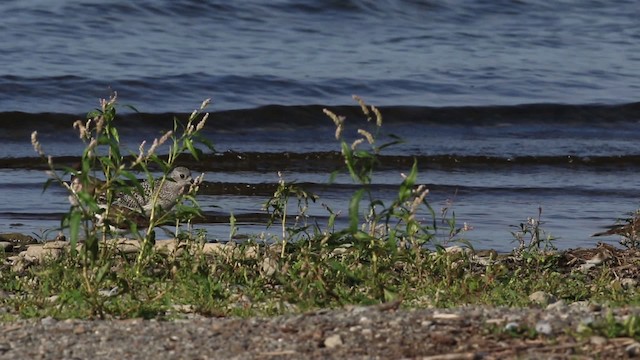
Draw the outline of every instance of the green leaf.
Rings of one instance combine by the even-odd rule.
[[[194,159],[199,160],[199,150],[194,147],[192,140],[187,138],[187,139],[184,140],[184,144],[194,158]]]
[[[355,192],[351,199],[349,207],[349,224],[350,224],[349,228],[352,233],[357,232],[359,223],[359,210],[360,202],[364,194],[365,189],[360,189]]]
[[[397,299],[398,297],[398,296],[397,292],[391,291],[390,289],[386,288],[383,289],[384,297],[384,301],[387,302],[391,302]]]
[[[82,218],[82,212],[75,208],[71,212],[69,221],[70,235],[70,247],[72,252],[72,256],[76,256],[76,248],[79,238],[80,227]]]
[[[199,136],[195,136],[195,138],[198,142],[198,143],[202,144],[207,147],[208,150],[215,152],[214,144],[210,141],[202,136],[198,135]]]
[[[417,179],[418,169],[417,164],[417,160],[414,159],[414,162],[410,173],[404,180],[400,186],[398,198],[400,202],[404,202],[410,198]]]

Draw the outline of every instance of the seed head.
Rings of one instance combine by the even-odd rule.
[[[39,142],[37,138],[37,131],[33,131],[31,135],[31,142],[34,148],[34,149],[39,156],[43,156],[45,155]]]
[[[367,131],[362,129],[358,129],[358,134],[364,136],[369,144],[373,144],[374,143],[374,139],[372,134],[371,133]]]
[[[207,120],[209,116],[209,113],[206,113],[197,125],[196,127],[196,131],[199,131],[203,129]]]
[[[381,127],[382,125],[382,115],[378,109],[376,107],[372,106],[371,105],[371,110],[373,111],[376,116],[376,125],[377,127]]]
[[[210,103],[211,102],[211,98],[206,98],[208,99],[205,99],[202,103],[200,107],[200,110],[202,110],[206,108]]]
[[[352,98],[358,102],[364,115],[367,116],[369,122],[370,118],[371,120],[369,110],[366,104],[359,96],[355,95],[353,95]]]
[[[360,139],[357,139],[352,143],[351,148],[353,150],[355,150],[360,144],[364,142],[364,139],[362,138],[358,138]]]

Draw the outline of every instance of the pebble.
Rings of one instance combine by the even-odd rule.
[[[579,333],[583,333],[587,332],[591,330],[591,327],[583,323],[579,323],[576,328],[576,332]]]
[[[506,324],[504,328],[507,331],[515,331],[519,328],[519,324],[515,322],[510,322]]]
[[[564,312],[567,308],[567,307],[566,303],[562,300],[559,300],[552,303],[551,303],[547,306],[547,310],[555,310],[562,311]]]
[[[535,328],[536,332],[540,334],[548,336],[552,335],[552,327],[550,323],[546,321],[540,321],[536,323]]]
[[[52,325],[58,322],[52,317],[48,316],[49,317],[42,318],[40,321],[42,325]]]
[[[636,356],[640,355],[640,343],[636,342],[634,342],[626,347],[625,350],[625,351],[629,357],[636,357]]]
[[[556,297],[551,294],[547,293],[543,291],[537,291],[529,295],[529,300],[533,303],[540,304],[538,305],[546,306],[549,304],[556,302]]]
[[[328,337],[324,340],[324,344],[326,348],[334,348],[343,345],[343,342],[341,337],[339,334],[335,334]]]
[[[591,336],[589,340],[591,344],[598,346],[601,346],[606,344],[608,340],[605,337],[601,336]]]
[[[264,275],[269,277],[274,275],[276,272],[278,264],[276,260],[275,260],[271,258],[267,257],[263,259],[262,264],[262,272]]]
[[[638,281],[635,279],[631,278],[625,278],[621,280],[621,284],[624,289],[632,289],[638,286]]]
[[[433,321],[427,320],[423,320],[425,321],[421,321],[421,326],[424,327],[429,327],[433,325],[434,323]]]
[[[461,318],[460,317],[460,315],[451,313],[445,313],[435,312],[433,316],[434,319],[453,320]]]
[[[581,323],[585,325],[590,325],[594,323],[595,321],[594,317],[590,315],[589,315],[582,318]]]
[[[101,296],[106,297],[112,297],[118,294],[118,292],[119,288],[116,286],[111,289],[107,290],[99,290],[98,292]]]

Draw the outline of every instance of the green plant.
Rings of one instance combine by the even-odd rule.
[[[293,183],[286,182],[281,172],[278,172],[279,179],[277,188],[272,197],[266,201],[263,207],[269,214],[269,219],[267,223],[267,229],[277,221],[279,221],[281,225],[282,242],[281,257],[284,257],[287,243],[299,234],[304,232],[309,228],[307,211],[309,206],[309,201],[315,202],[318,196]],[[297,200],[297,213],[293,224],[288,225],[288,218],[289,214],[288,209],[290,198],[294,196]]]
[[[156,138],[147,150],[145,141],[140,145],[137,154],[133,152],[127,157],[123,154],[116,122],[117,98],[115,92],[110,99],[101,101],[100,108],[89,113],[87,122],[79,120],[73,124],[85,146],[81,159],[80,170],[65,167],[61,173],[56,169],[52,156],[46,156],[37,138],[37,132],[32,133],[32,143],[36,152],[48,161],[50,177],[45,184],[45,189],[52,184],[56,183],[67,188],[72,206],[62,222],[62,228],[69,230],[72,257],[78,255],[82,264],[83,282],[82,286],[88,300],[101,316],[105,299],[99,292],[107,283],[126,281],[111,272],[116,263],[128,265],[131,260],[117,256],[116,243],[107,241],[113,237],[112,225],[122,225],[139,241],[140,246],[132,265],[131,281],[143,279],[146,269],[154,257],[155,228],[173,222],[177,224],[183,222],[190,223],[191,219],[200,214],[195,196],[204,174],[196,178],[188,192],[184,194],[174,213],[161,210],[159,203],[160,189],[167,180],[168,173],[174,167],[179,155],[186,152],[198,159],[202,152],[197,145],[203,145],[210,150],[214,147],[200,134],[209,115],[202,113],[209,101],[203,102],[200,108],[192,113],[184,126],[176,117],[173,129]],[[148,210],[124,209],[114,205],[117,197],[125,195],[144,197],[143,190],[134,172],[142,171],[152,187]],[[154,179],[151,165],[158,167],[164,175],[158,180]],[[145,233],[139,231],[136,220],[144,219],[148,229]],[[158,150],[165,144],[169,145],[168,153],[165,157],[157,154]],[[73,174],[74,180],[68,184],[63,178]],[[127,289],[135,289],[129,283]]]
[[[524,253],[529,253],[542,251],[556,250],[555,244],[553,244],[556,239],[552,236],[546,233],[542,226],[544,223],[541,219],[542,211],[542,207],[538,207],[538,218],[529,217],[526,222],[520,223],[519,226],[511,226],[518,229],[518,230],[510,232],[519,245],[515,250],[516,254],[521,255]]]

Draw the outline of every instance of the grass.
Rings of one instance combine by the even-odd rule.
[[[60,256],[23,268],[9,267],[4,254],[0,274],[0,290],[13,295],[0,298],[0,320],[9,321],[18,318],[150,318],[171,319],[187,312],[211,316],[266,316],[353,305],[366,305],[397,301],[409,308],[475,305],[533,307],[528,295],[536,291],[545,291],[566,302],[585,301],[612,306],[634,306],[640,303],[640,293],[635,286],[623,286],[621,273],[614,263],[607,262],[586,271],[577,271],[568,257],[553,250],[553,238],[542,230],[541,213],[515,227],[514,237],[520,245],[512,254],[494,254],[480,259],[464,239],[464,227],[456,227],[455,218],[440,220],[426,200],[428,189],[417,183],[418,163],[414,164],[399,184],[396,198],[385,204],[369,187],[380,153],[401,140],[391,136],[382,137],[382,114],[356,97],[362,108],[365,126],[353,134],[345,134],[344,118],[329,111],[324,111],[336,126],[335,137],[344,159],[345,170],[359,189],[352,195],[348,212],[348,227],[336,229],[335,220],[340,215],[326,208],[330,215],[327,224],[318,224],[306,214],[309,206],[318,197],[281,177],[276,191],[263,207],[270,215],[269,226],[277,226],[281,235],[268,244],[256,237],[223,253],[203,252],[202,235],[186,230],[178,234],[182,251],[166,253],[155,250],[155,232],[142,233],[132,224],[129,230],[141,245],[138,253],[122,253],[103,240],[115,237],[105,226],[92,221],[94,214],[110,210],[98,207],[98,195],[80,191],[76,195],[81,206],[71,208],[63,223],[71,233],[70,248]],[[201,151],[197,145],[213,146],[198,136],[207,118],[201,106],[183,125],[179,122],[147,151],[142,144],[134,161],[127,163],[119,145],[116,124],[116,101],[115,97],[101,103],[101,109],[88,115],[92,122],[79,123],[81,136],[86,145],[82,172],[66,168],[61,175],[34,136],[34,147],[51,165],[51,181],[64,185],[63,179],[69,172],[79,176],[85,185],[96,171],[112,188],[106,188],[107,205],[112,202],[116,191],[134,192],[139,190],[126,181],[135,178],[134,171],[141,171],[151,180],[151,167],[159,168],[166,175],[174,165],[177,155],[186,152],[197,158]],[[186,224],[199,213],[195,189],[185,196],[176,213],[151,213],[152,223],[164,223],[168,217],[180,224]],[[625,324],[610,320],[589,327],[590,332],[614,336],[621,334],[638,338],[639,319],[631,317]],[[444,232],[463,246],[449,249],[435,245],[436,237]],[[165,142],[170,142],[168,156],[159,156],[155,152]],[[628,256],[628,266],[637,267],[640,257]],[[234,222],[231,214],[230,228],[233,235]]]

